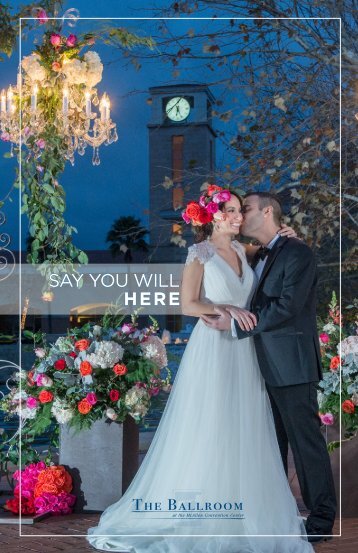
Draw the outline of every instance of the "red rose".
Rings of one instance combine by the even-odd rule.
[[[213,220],[213,216],[212,215],[208,210],[204,208],[200,208],[200,212],[198,217],[197,220],[199,223],[204,224],[210,223]]]
[[[349,414],[353,414],[355,411],[355,406],[351,400],[345,400],[342,404],[342,409],[345,413]]]
[[[70,352],[68,355],[73,358],[76,358],[77,356],[75,352]]]
[[[66,367],[66,363],[64,359],[58,359],[54,364],[54,368],[57,370],[61,371],[65,369]]]
[[[52,401],[54,397],[52,393],[47,390],[42,390],[39,395],[38,398],[41,404],[42,403],[48,403]]]
[[[111,390],[110,391],[109,396],[111,401],[118,401],[119,397],[120,399],[120,394],[118,390],[113,389]]]

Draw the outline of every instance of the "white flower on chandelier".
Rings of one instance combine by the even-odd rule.
[[[24,57],[21,64],[29,80],[34,82],[38,81],[43,82],[46,78],[46,69],[39,64],[40,57],[38,54],[34,53]]]
[[[84,62],[82,62],[78,59],[74,59],[66,61],[62,68],[62,73],[65,75],[67,83],[70,85],[83,84],[87,82],[87,64]]]
[[[103,65],[98,54],[94,51],[89,51],[84,55],[84,59],[87,65],[87,84],[89,87],[93,87],[97,84],[102,80]]]
[[[103,65],[98,54],[93,51],[89,51],[84,56],[84,60],[74,59],[68,60],[63,64],[62,71],[66,78],[68,85],[85,84],[90,88],[92,88],[102,80]]]

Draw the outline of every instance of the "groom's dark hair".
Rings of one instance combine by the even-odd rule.
[[[280,200],[276,194],[269,192],[256,192],[252,191],[245,194],[245,198],[252,196],[257,196],[259,199],[259,209],[261,210],[266,207],[272,206],[273,210],[273,219],[276,224],[280,224],[282,215],[282,205]]]

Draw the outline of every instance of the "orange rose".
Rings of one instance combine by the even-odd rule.
[[[345,400],[342,404],[342,409],[345,413],[350,414],[354,414],[355,410],[355,406],[351,400]]]
[[[83,351],[87,349],[88,349],[89,345],[90,345],[90,341],[86,339],[82,339],[75,342],[75,348],[79,350],[79,351]]]
[[[332,358],[330,364],[330,369],[333,371],[337,370],[337,369],[340,365],[341,364],[341,360],[339,356],[336,356]]]
[[[35,497],[41,496],[44,492],[51,493],[57,495],[61,492],[64,491],[69,493],[72,489],[72,479],[69,473],[65,469],[62,465],[57,466],[51,466],[45,469],[39,473],[37,483],[35,487],[34,492]]]
[[[80,365],[80,372],[82,376],[89,375],[92,373],[92,368],[91,364],[87,361],[82,361]]]
[[[214,193],[222,190],[222,187],[215,185],[209,185],[207,189],[207,193],[210,198]]]
[[[41,404],[42,403],[48,403],[52,401],[53,401],[54,396],[53,395],[50,391],[46,390],[42,390],[39,395],[38,398]]]
[[[127,372],[127,367],[123,364],[116,364],[113,368],[114,373],[119,376],[125,375]]]
[[[78,404],[78,411],[82,414],[88,414],[91,409],[92,409],[92,405],[89,403],[87,399],[82,399]]]
[[[193,201],[191,202],[189,202],[186,208],[185,214],[191,219],[197,219],[200,213],[201,208],[198,203],[197,203]]]

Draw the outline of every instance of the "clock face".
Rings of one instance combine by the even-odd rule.
[[[165,108],[167,116],[173,121],[179,122],[185,120],[188,116],[190,112],[190,104],[185,98],[181,97],[177,97],[170,99],[167,103]]]

